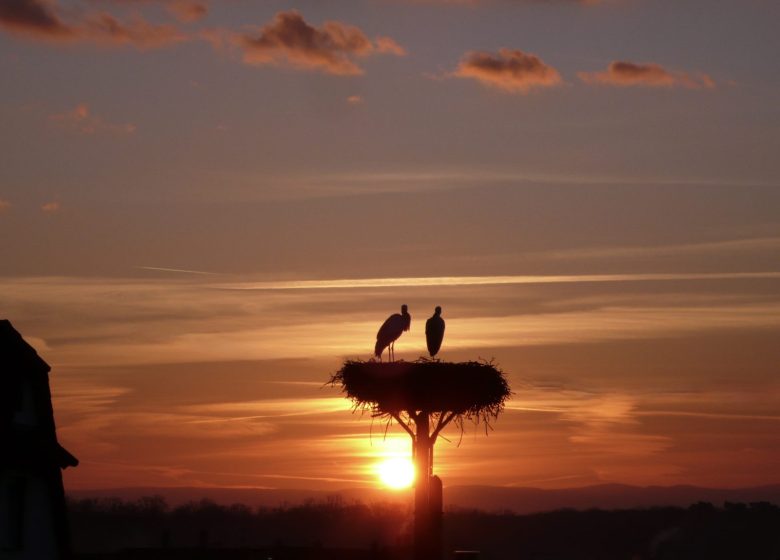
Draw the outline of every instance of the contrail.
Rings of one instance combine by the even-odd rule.
[[[143,266],[137,266],[136,269],[155,271],[189,274],[204,275],[218,275],[218,273],[209,272],[192,270],[159,267]]]
[[[486,285],[581,283],[635,282],[648,281],[730,280],[763,279],[780,279],[780,272],[762,272],[708,273],[663,273],[629,274],[576,275],[500,276],[422,277],[355,279],[314,280],[266,282],[250,282],[213,285],[214,288],[230,290],[288,290],[373,288],[396,287],[467,286]]]

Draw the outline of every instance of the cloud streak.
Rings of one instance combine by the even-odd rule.
[[[525,284],[603,283],[659,281],[765,279],[780,279],[780,271],[763,272],[709,273],[657,273],[635,274],[560,275],[465,276],[353,279],[312,280],[246,283],[231,283],[212,285],[216,288],[234,290],[265,290],[348,289],[398,287],[465,286],[479,286]]]
[[[708,75],[701,72],[692,73],[668,70],[657,63],[637,63],[625,61],[612,61],[604,72],[579,72],[578,77],[587,84],[615,86],[620,87],[644,87],[667,88],[703,89],[711,89],[715,87],[715,81]]]
[[[675,283],[673,297],[649,284],[623,298],[596,298],[604,286],[551,284],[548,289],[460,288],[449,290],[440,285],[411,291],[405,286],[367,290],[293,290],[271,291],[215,290],[210,278],[189,276],[163,279],[6,278],[0,284],[8,316],[27,316],[23,330],[53,367],[52,384],[63,443],[87,458],[80,471],[68,472],[73,487],[118,486],[130,484],[251,485],[260,477],[290,476],[314,479],[348,478],[371,485],[374,463],[387,455],[408,453],[408,438],[392,427],[399,447],[384,445],[382,425],[374,424],[372,442],[370,419],[349,413],[350,405],[336,390],[320,388],[343,356],[370,356],[374,333],[388,303],[403,300],[413,304],[413,330],[400,340],[404,360],[425,352],[420,317],[422,301],[442,300],[448,310],[447,359],[495,355],[510,376],[515,393],[496,433],[455,449],[458,434],[441,444],[439,466],[453,483],[486,483],[479,473],[485,456],[506,457],[506,462],[492,461],[491,470],[502,483],[571,476],[584,481],[687,482],[681,473],[657,474],[671,464],[695,465],[676,451],[687,439],[711,433],[714,426],[737,430],[755,447],[777,449],[766,437],[777,424],[770,364],[762,370],[743,360],[770,346],[780,326],[779,302],[755,296],[753,300],[729,299],[736,286]],[[95,462],[132,462],[141,452],[160,468],[124,474]],[[731,462],[707,475],[728,478]],[[550,457],[566,458],[564,467],[550,471]],[[745,346],[746,335],[767,340],[759,346]],[[758,473],[764,460],[761,456],[745,468]],[[517,468],[517,449],[525,450],[521,470]],[[534,298],[532,306],[516,302],[525,296]],[[593,289],[593,301],[580,300]],[[700,346],[687,346],[689,340],[700,340]],[[291,449],[305,449],[307,453],[285,453]],[[693,298],[704,291],[709,299]],[[740,379],[726,377],[733,370]]]
[[[538,56],[513,49],[503,48],[496,53],[480,51],[472,51],[463,56],[452,76],[460,78],[473,79],[488,87],[508,93],[527,94],[533,89],[556,87],[562,83],[561,76],[557,70],[543,62]]]
[[[538,255],[543,258],[554,260],[573,260],[607,258],[611,259],[620,258],[655,257],[706,255],[720,255],[728,253],[737,253],[775,251],[780,250],[780,237],[736,239],[708,242],[655,246],[611,246],[577,249],[570,249],[544,252]]]
[[[341,397],[324,397],[320,398],[290,399],[268,399],[257,401],[248,401],[204,404],[187,406],[181,409],[196,414],[206,414],[214,416],[216,421],[227,419],[232,420],[276,418],[327,414],[337,412],[348,412],[352,411],[352,406],[348,400]]]
[[[355,58],[362,58],[375,54],[392,54],[398,56],[406,54],[406,50],[389,37],[379,37],[372,41],[360,28],[336,21],[327,21],[318,27],[309,24],[298,11],[278,12],[273,20],[259,29],[258,33],[246,33],[238,34],[233,37],[233,43],[243,51],[243,59],[245,63],[253,65],[268,65],[285,66],[305,70],[314,70],[334,75],[346,76],[364,74],[363,69],[355,62]]]
[[[110,296],[93,293],[89,302],[78,306],[59,304],[58,316],[70,316],[83,305],[100,306],[109,317],[93,319],[78,330],[72,330],[63,339],[54,325],[51,333],[32,333],[45,339],[50,349],[46,355],[54,364],[76,366],[230,361],[239,357],[243,360],[369,356],[377,326],[375,312],[343,311],[337,315],[296,312],[295,302],[280,303],[281,308],[274,310],[273,305],[282,295],[250,296],[245,293],[209,293],[175,283],[167,287],[151,285],[135,295],[125,289],[121,304],[110,307]],[[734,330],[771,329],[780,327],[780,309],[777,304],[733,301],[687,304],[645,305],[629,302],[602,305],[595,302],[586,308],[521,310],[501,315],[502,310],[486,306],[482,314],[449,319],[447,346],[449,351],[504,347],[511,348],[684,336],[698,333]],[[403,343],[408,356],[424,355],[424,340],[415,336]],[[161,298],[178,299],[171,312],[182,315],[171,319],[156,301]],[[207,320],[191,317],[187,305],[202,311]],[[123,308],[137,308],[134,315],[126,315]],[[122,321],[111,320],[114,315],[123,317]],[[255,310],[252,316],[244,316],[251,309]],[[9,306],[11,313],[18,306]],[[314,302],[308,308],[317,309]]]

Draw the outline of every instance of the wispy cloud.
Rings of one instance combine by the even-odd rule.
[[[162,484],[219,485],[282,484],[286,475],[326,485],[339,478],[372,485],[375,463],[387,456],[408,454],[408,437],[393,427],[384,441],[384,425],[350,413],[350,402],[336,389],[318,387],[344,356],[370,356],[374,334],[388,304],[417,294],[412,329],[399,341],[399,353],[407,360],[425,353],[419,302],[443,298],[461,302],[450,309],[445,347],[450,357],[496,355],[510,376],[515,393],[491,437],[465,440],[458,448],[458,430],[449,431],[439,450],[438,465],[451,483],[485,483],[479,475],[489,453],[491,470],[502,483],[548,479],[648,483],[685,481],[677,464],[691,465],[692,459],[676,450],[697,433],[692,426],[725,426],[766,450],[766,435],[750,435],[756,426],[776,426],[775,394],[739,356],[755,346],[744,346],[747,335],[771,338],[780,328],[780,308],[774,299],[729,298],[735,290],[703,290],[709,297],[696,299],[705,280],[674,284],[675,297],[649,283],[640,294],[600,298],[596,284],[541,284],[534,292],[533,309],[511,303],[529,292],[485,285],[406,288],[244,291],[215,289],[211,277],[185,276],[162,279],[1,278],[0,289],[8,316],[28,316],[25,333],[42,341],[34,343],[54,368],[52,382],[62,441],[83,460],[81,471],[69,473],[74,487]],[[696,353],[696,369],[689,371],[674,351],[688,340],[703,340],[701,348],[720,340],[734,341],[733,364],[722,367],[720,354]],[[129,464],[147,452],[149,467],[131,470],[108,467],[108,463]],[[735,365],[742,393],[725,389],[738,381],[722,378]],[[617,373],[601,366],[614,359],[628,368]],[[705,392],[669,394],[693,386]],[[566,458],[560,464],[550,468],[550,457]],[[523,449],[522,469],[517,466],[517,449]],[[592,301],[565,302],[591,294]],[[648,369],[668,378],[643,375]],[[734,277],[735,285],[752,278]]]
[[[91,135],[102,133],[127,134],[132,134],[138,129],[135,125],[130,123],[120,124],[109,122],[99,116],[92,114],[89,107],[86,103],[81,103],[72,109],[63,113],[55,114],[50,116],[49,120],[54,123],[65,128],[82,134]]]
[[[726,240],[707,242],[657,246],[639,246],[631,247],[625,246],[601,247],[548,251],[538,255],[543,258],[559,260],[595,259],[600,258],[624,258],[647,257],[678,256],[705,254],[715,254],[753,252],[780,250],[780,237],[755,238]]]
[[[378,36],[374,41],[376,50],[378,53],[385,54],[391,54],[397,56],[406,56],[408,53],[407,49],[400,45],[392,38],[385,36]]]
[[[290,171],[283,174],[270,172],[261,174],[233,170],[220,172],[216,179],[227,185],[242,185],[229,193],[234,197],[249,201],[319,199],[350,196],[365,197],[379,194],[480,189],[491,186],[508,186],[537,188],[541,185],[556,185],[577,188],[590,185],[599,186],[617,185],[622,186],[645,186],[649,188],[669,186],[736,187],[776,187],[777,182],[747,181],[734,182],[722,177],[665,176],[661,175],[581,174],[523,171],[511,167],[481,166],[467,166],[454,164],[439,167],[425,166],[413,166],[407,169],[362,170],[334,172],[328,169],[317,169],[313,171]],[[260,183],[265,184],[263,189],[254,188]]]
[[[525,94],[534,89],[554,87],[562,83],[561,77],[557,70],[543,62],[538,56],[513,49],[503,48],[496,53],[484,52],[470,52],[464,55],[452,76],[460,78],[474,79],[486,86],[508,93],[518,93]]]
[[[593,392],[560,388],[543,388],[530,385],[524,387],[507,405],[507,410],[521,412],[540,412],[554,415],[558,421],[568,425],[568,439],[572,444],[593,447],[600,449],[610,448],[612,453],[653,454],[670,444],[668,438],[653,436],[644,436],[634,433],[638,421],[636,417],[637,397],[626,393],[606,392]],[[627,432],[633,434],[633,439],[626,438]]]
[[[40,207],[42,212],[49,214],[53,214],[59,212],[61,208],[61,205],[59,201],[52,201],[45,203]]]
[[[317,311],[317,297],[309,302],[310,313],[295,310],[296,300],[287,302],[277,293],[249,295],[246,291],[211,291],[177,282],[168,286],[139,284],[133,289],[106,286],[100,290],[85,291],[83,296],[63,288],[51,294],[58,298],[69,297],[67,302],[51,301],[49,307],[59,309],[57,316],[82,316],[79,328],[70,328],[68,337],[58,339],[56,325],[51,332],[33,333],[46,339],[50,347],[47,357],[57,364],[75,366],[229,361],[238,358],[246,360],[348,356],[370,356],[377,325],[382,316],[353,309],[363,299],[351,292],[352,305],[336,315]],[[568,309],[555,308],[511,313],[486,306],[483,316],[448,318],[447,351],[505,347],[511,348],[684,336],[716,331],[770,329],[780,327],[780,308],[772,302],[714,301],[687,305],[684,301],[662,305],[644,305],[626,301]],[[424,339],[413,335],[402,340],[402,353],[408,358],[425,355]],[[120,302],[112,304],[118,289],[124,294]],[[23,302],[20,288],[14,298]],[[95,318],[87,322],[85,317],[97,314]]]
[[[90,41],[98,44],[131,46],[141,49],[154,49],[182,42],[190,39],[185,33],[175,26],[167,24],[154,24],[138,16],[123,22],[107,12],[88,15],[76,30],[76,37],[82,41]]]
[[[28,334],[44,339],[49,347],[45,357],[60,365],[105,365],[228,361],[235,359],[272,359],[370,355],[375,332],[391,301],[394,310],[401,294],[408,303],[427,297],[453,298],[456,290],[469,290],[467,300],[458,304],[465,316],[449,318],[446,346],[449,350],[528,346],[678,336],[721,330],[776,328],[780,311],[770,297],[738,298],[712,291],[709,298],[597,298],[583,300],[587,286],[608,283],[644,282],[648,294],[659,288],[659,282],[669,282],[678,293],[700,294],[705,282],[714,281],[713,288],[727,282],[777,281],[780,272],[759,273],[606,275],[601,276],[491,277],[311,281],[297,282],[212,282],[208,276],[184,275],[168,279],[151,279],[7,278],[0,281],[0,292],[6,294],[4,308],[10,317],[23,313],[49,317],[39,331]],[[556,298],[539,300],[536,304],[498,305],[493,297],[511,285],[555,289]],[[403,339],[404,356],[424,355],[424,339],[416,336]],[[485,301],[482,305],[466,305],[475,298]]]
[[[341,397],[325,397],[321,398],[281,399],[268,399],[253,401],[246,401],[202,404],[183,407],[182,410],[189,411],[200,414],[209,414],[221,417],[228,417],[233,419],[248,418],[271,418],[318,415],[339,412],[349,412],[352,408],[348,400]]]
[[[761,272],[709,273],[662,273],[628,274],[573,275],[473,276],[431,277],[349,279],[285,281],[275,282],[255,282],[215,284],[213,288],[236,290],[264,290],[347,289],[397,287],[465,286],[527,284],[596,283],[640,282],[653,281],[717,280],[761,278],[774,279],[780,278],[780,271]]]
[[[448,345],[461,348],[504,347],[593,342],[664,337],[677,337],[697,333],[724,330],[775,328],[780,326],[780,318],[774,315],[780,312],[780,306],[772,304],[714,305],[706,307],[681,306],[667,307],[646,307],[632,306],[610,307],[555,313],[537,313],[504,317],[491,317],[464,319],[458,333],[448,338]]]
[[[636,412],[636,416],[642,417],[644,416],[651,417],[656,416],[683,417],[713,419],[717,419],[753,421],[780,422],[780,415],[764,415],[717,412],[689,411],[671,410],[644,410]]]
[[[522,387],[522,391],[507,404],[507,410],[527,412],[540,412],[560,414],[564,420],[592,425],[620,423],[635,423],[634,413],[638,399],[628,394],[610,393],[600,393],[554,387],[545,388],[528,385]]]
[[[605,72],[579,72],[578,77],[584,82],[590,84],[630,87],[634,86],[670,88],[677,87],[689,89],[711,89],[715,87],[715,81],[708,75],[701,72],[694,73],[668,70],[657,63],[637,63],[625,61],[612,61]]]

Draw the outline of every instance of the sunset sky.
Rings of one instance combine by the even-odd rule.
[[[424,322],[440,304],[447,324],[442,360],[494,359],[508,374],[514,394],[494,431],[449,429],[437,447],[436,469],[446,484],[487,484],[557,488],[608,482],[733,487],[780,483],[780,74],[780,3],[761,0],[308,0],[0,0],[0,318],[8,318],[49,364],[60,440],[82,463],[65,474],[66,489],[138,486],[208,486],[333,489],[377,485],[376,464],[385,458],[409,455],[409,437],[355,412],[337,389],[322,386],[346,358],[369,359],[381,321],[408,303],[413,326],[396,344],[396,358],[411,360],[425,354]]]

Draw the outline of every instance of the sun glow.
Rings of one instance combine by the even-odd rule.
[[[411,486],[415,477],[414,466],[411,460],[407,458],[397,457],[391,457],[377,464],[377,472],[380,480],[386,486],[395,489],[402,489]]]

